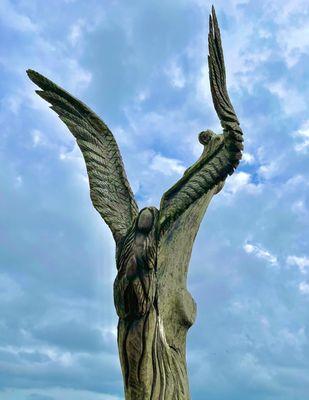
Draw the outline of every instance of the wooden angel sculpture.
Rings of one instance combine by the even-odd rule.
[[[223,128],[223,133],[218,135],[209,130],[199,133],[199,140],[204,149],[198,161],[186,170],[182,178],[163,195],[159,210],[155,207],[147,207],[139,211],[127,178],[117,144],[111,132],[102,120],[83,103],[43,76],[32,70],[27,71],[31,80],[42,89],[36,92],[47,101],[73,134],[84,156],[90,183],[90,194],[93,204],[110,228],[116,243],[116,254],[117,274],[114,285],[114,302],[119,319],[118,328],[118,347],[124,382],[125,398],[132,400],[180,399],[185,400],[190,398],[186,366],[186,334],[195,319],[196,305],[186,287],[188,265],[194,240],[205,211],[212,197],[221,190],[227,176],[233,173],[241,158],[243,147],[243,135],[236,115],[227,92],[224,61],[219,28],[213,7],[209,22],[208,55],[210,85],[214,106]]]

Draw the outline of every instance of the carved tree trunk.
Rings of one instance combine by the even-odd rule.
[[[127,400],[186,400],[190,398],[186,364],[186,334],[195,319],[196,305],[186,287],[187,274],[193,243],[201,221],[212,196],[219,191],[227,177],[233,173],[241,158],[243,147],[243,134],[227,92],[224,61],[219,28],[214,8],[212,6],[208,34],[210,87],[215,108],[223,129],[223,134],[217,135],[208,130],[200,133],[199,140],[205,149],[195,164],[186,170],[182,178],[163,195],[159,211],[153,207],[139,211],[126,175],[118,146],[111,132],[103,121],[83,103],[42,75],[32,70],[27,71],[31,80],[40,87],[38,94],[50,103],[52,108],[73,134],[84,156],[90,183],[90,195],[94,206],[109,226],[116,242],[118,271],[114,286],[114,302],[119,317],[118,334],[118,344]]]
[[[114,288],[116,310],[120,316],[118,327],[118,346],[124,382],[126,400],[169,400],[173,399],[186,400],[190,399],[186,362],[186,341],[187,331],[194,322],[196,314],[196,305],[186,286],[188,266],[190,259],[193,243],[201,221],[215,190],[212,190],[186,210],[183,214],[163,236],[157,242],[155,262],[154,268],[146,268],[139,277],[129,283],[124,283],[120,265]],[[123,259],[130,260],[130,246],[125,247]]]

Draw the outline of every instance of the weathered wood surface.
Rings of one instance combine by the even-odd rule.
[[[210,85],[214,106],[223,128],[223,133],[218,135],[208,130],[199,133],[199,141],[204,147],[201,157],[186,171],[181,179],[163,195],[159,210],[154,207],[148,207],[139,211],[127,178],[117,144],[111,132],[104,122],[83,103],[42,75],[32,70],[27,71],[31,80],[40,87],[38,94],[50,103],[52,108],[67,126],[75,138],[84,157],[89,178],[91,199],[94,206],[111,229],[116,243],[116,254],[117,276],[114,283],[114,302],[119,319],[118,330],[118,347],[124,382],[126,400],[186,400],[190,399],[186,362],[186,338],[188,330],[194,322],[196,314],[196,304],[187,289],[187,274],[193,243],[201,221],[212,197],[221,190],[227,176],[233,173],[241,158],[243,147],[243,135],[236,115],[227,92],[224,61],[219,28],[213,7],[209,23],[209,34],[208,38],[209,54],[208,58]]]
[[[196,304],[187,289],[186,282],[189,261],[194,240],[201,221],[208,205],[216,189],[214,188],[183,213],[159,242],[158,246],[154,239],[158,230],[156,224],[159,219],[153,218],[153,229],[149,232],[139,232],[136,228],[132,230],[132,235],[128,235],[128,240],[119,251],[118,260],[120,267],[114,286],[115,304],[119,316],[118,335],[118,346],[125,386],[126,399],[189,399],[189,390],[186,365],[186,336],[188,330],[195,320],[196,310]],[[153,214],[158,215],[158,210],[151,208]],[[155,243],[154,247],[150,249],[146,246],[151,246]]]

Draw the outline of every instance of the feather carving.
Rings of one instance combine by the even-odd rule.
[[[220,190],[227,176],[232,174],[239,163],[242,156],[243,144],[243,134],[236,115],[227,92],[224,59],[219,28],[214,8],[212,6],[212,13],[209,19],[209,26],[208,45],[209,51],[208,60],[210,85],[214,107],[220,120],[223,130],[223,134],[217,135],[210,131],[201,132],[199,140],[205,147],[202,155],[196,163],[186,170],[182,178],[170,189],[163,195],[160,206],[160,225],[163,232],[187,209],[204,194],[216,188],[217,192]]]
[[[51,104],[52,108],[66,125],[74,136],[81,150],[85,160],[90,184],[90,195],[94,206],[109,226],[118,245],[123,240],[138,214],[138,207],[127,179],[118,146],[110,130],[100,118],[83,103],[42,75],[32,70],[27,70],[28,77],[42,89],[35,92]],[[209,51],[208,59],[210,84],[213,103],[223,129],[223,134],[217,135],[208,130],[200,133],[199,140],[204,146],[204,150],[200,158],[189,168],[185,172],[182,178],[162,196],[160,207],[159,230],[163,232],[186,210],[205,194],[212,190],[217,193],[221,189],[226,178],[234,172],[242,156],[243,144],[243,134],[227,91],[224,59],[220,32],[214,8],[213,6],[209,21],[208,47]]]
[[[90,196],[94,206],[109,226],[117,244],[123,239],[138,213],[138,208],[126,176],[119,149],[115,140],[110,130],[100,118],[90,109],[83,103],[42,75],[32,70],[27,70],[28,77],[41,89],[36,91],[38,95],[51,104],[51,109],[55,111],[59,117],[67,126],[75,138],[85,160],[90,184]]]

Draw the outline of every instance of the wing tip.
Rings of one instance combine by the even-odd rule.
[[[30,80],[38,86],[42,88],[44,88],[42,87],[47,84],[45,83],[49,80],[42,75],[36,71],[31,69],[27,69],[26,72]]]
[[[26,72],[29,78],[32,80],[39,76],[40,74],[36,71],[32,69],[27,69]]]
[[[215,21],[216,19],[216,13],[214,5],[212,3],[211,11],[212,17]]]
[[[215,23],[217,19],[216,17],[216,13],[215,9],[214,4],[212,4],[211,9],[211,13],[209,14],[209,18],[211,22]]]
[[[27,69],[26,71],[27,75],[32,82],[35,77],[36,71],[35,71],[31,69]]]

